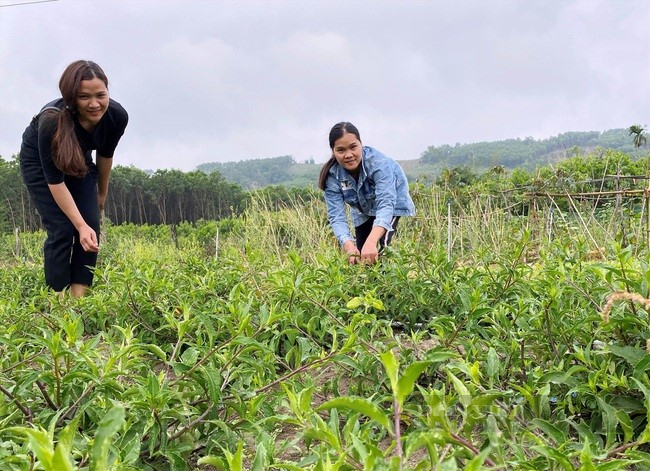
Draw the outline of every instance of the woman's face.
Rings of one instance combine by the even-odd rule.
[[[89,80],[82,80],[80,86],[77,96],[76,101],[79,123],[87,130],[91,130],[95,128],[103,116],[107,109],[109,104],[109,95],[107,87],[101,79],[97,78]]]
[[[358,175],[360,165],[362,158],[362,144],[353,133],[345,133],[342,137],[336,140],[332,151],[337,163],[347,170],[351,174],[354,176]]]

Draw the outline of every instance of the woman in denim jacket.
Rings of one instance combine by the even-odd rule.
[[[371,147],[362,145],[358,129],[350,122],[342,122],[335,125],[330,131],[329,140],[332,156],[321,170],[319,178],[319,188],[323,190],[330,224],[333,232],[343,250],[348,256],[349,263],[354,264],[359,260],[363,263],[375,263],[378,259],[380,251],[389,244],[394,234],[400,216],[415,216],[415,208],[408,191],[408,183],[405,175],[398,163]],[[355,227],[356,244],[350,232],[345,211],[346,203],[350,208],[352,221]]]

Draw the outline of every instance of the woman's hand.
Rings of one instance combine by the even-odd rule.
[[[97,236],[95,232],[91,227],[86,224],[83,225],[78,228],[79,237],[79,241],[83,249],[87,252],[99,252],[99,246]]]
[[[377,242],[372,240],[369,238],[366,242],[362,248],[361,253],[361,258],[360,256],[361,263],[368,264],[373,264],[377,262],[379,257],[379,254],[377,246]]]
[[[361,263],[368,264],[373,264],[377,262],[379,257],[379,253],[378,248],[379,241],[384,235],[386,231],[383,227],[379,226],[374,226],[371,231],[362,248],[361,253]]]
[[[349,240],[344,243],[343,248],[344,251],[347,255],[349,264],[356,264],[360,257],[360,253],[356,246],[354,242]]]

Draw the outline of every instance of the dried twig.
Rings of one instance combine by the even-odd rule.
[[[641,305],[650,313],[650,299],[646,299],[641,295],[636,293],[620,292],[615,292],[610,295],[607,301],[601,312],[601,317],[605,323],[609,321],[609,314],[615,303],[619,301],[624,300],[633,302],[637,303]]]

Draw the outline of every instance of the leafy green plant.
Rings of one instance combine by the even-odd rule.
[[[423,218],[400,221],[400,235],[375,266],[350,265],[327,236],[322,201],[316,199],[278,208],[252,201],[242,219],[179,225],[174,236],[170,226],[109,225],[90,295],[81,299],[61,298],[43,287],[39,250],[21,260],[4,251],[0,280],[0,469],[47,469],[371,469],[376,470],[485,469],[558,470],[563,469],[646,469],[650,456],[648,318],[650,275],[647,253],[637,247],[602,238],[595,221],[585,220],[599,247],[568,218],[550,239],[542,221],[505,214],[494,201],[482,202],[462,190],[464,202],[451,226],[466,233],[454,238],[451,250],[447,248],[445,193],[423,189],[417,197]],[[217,254],[213,246],[217,228],[222,236]],[[42,240],[42,234],[25,234],[26,239]]]

